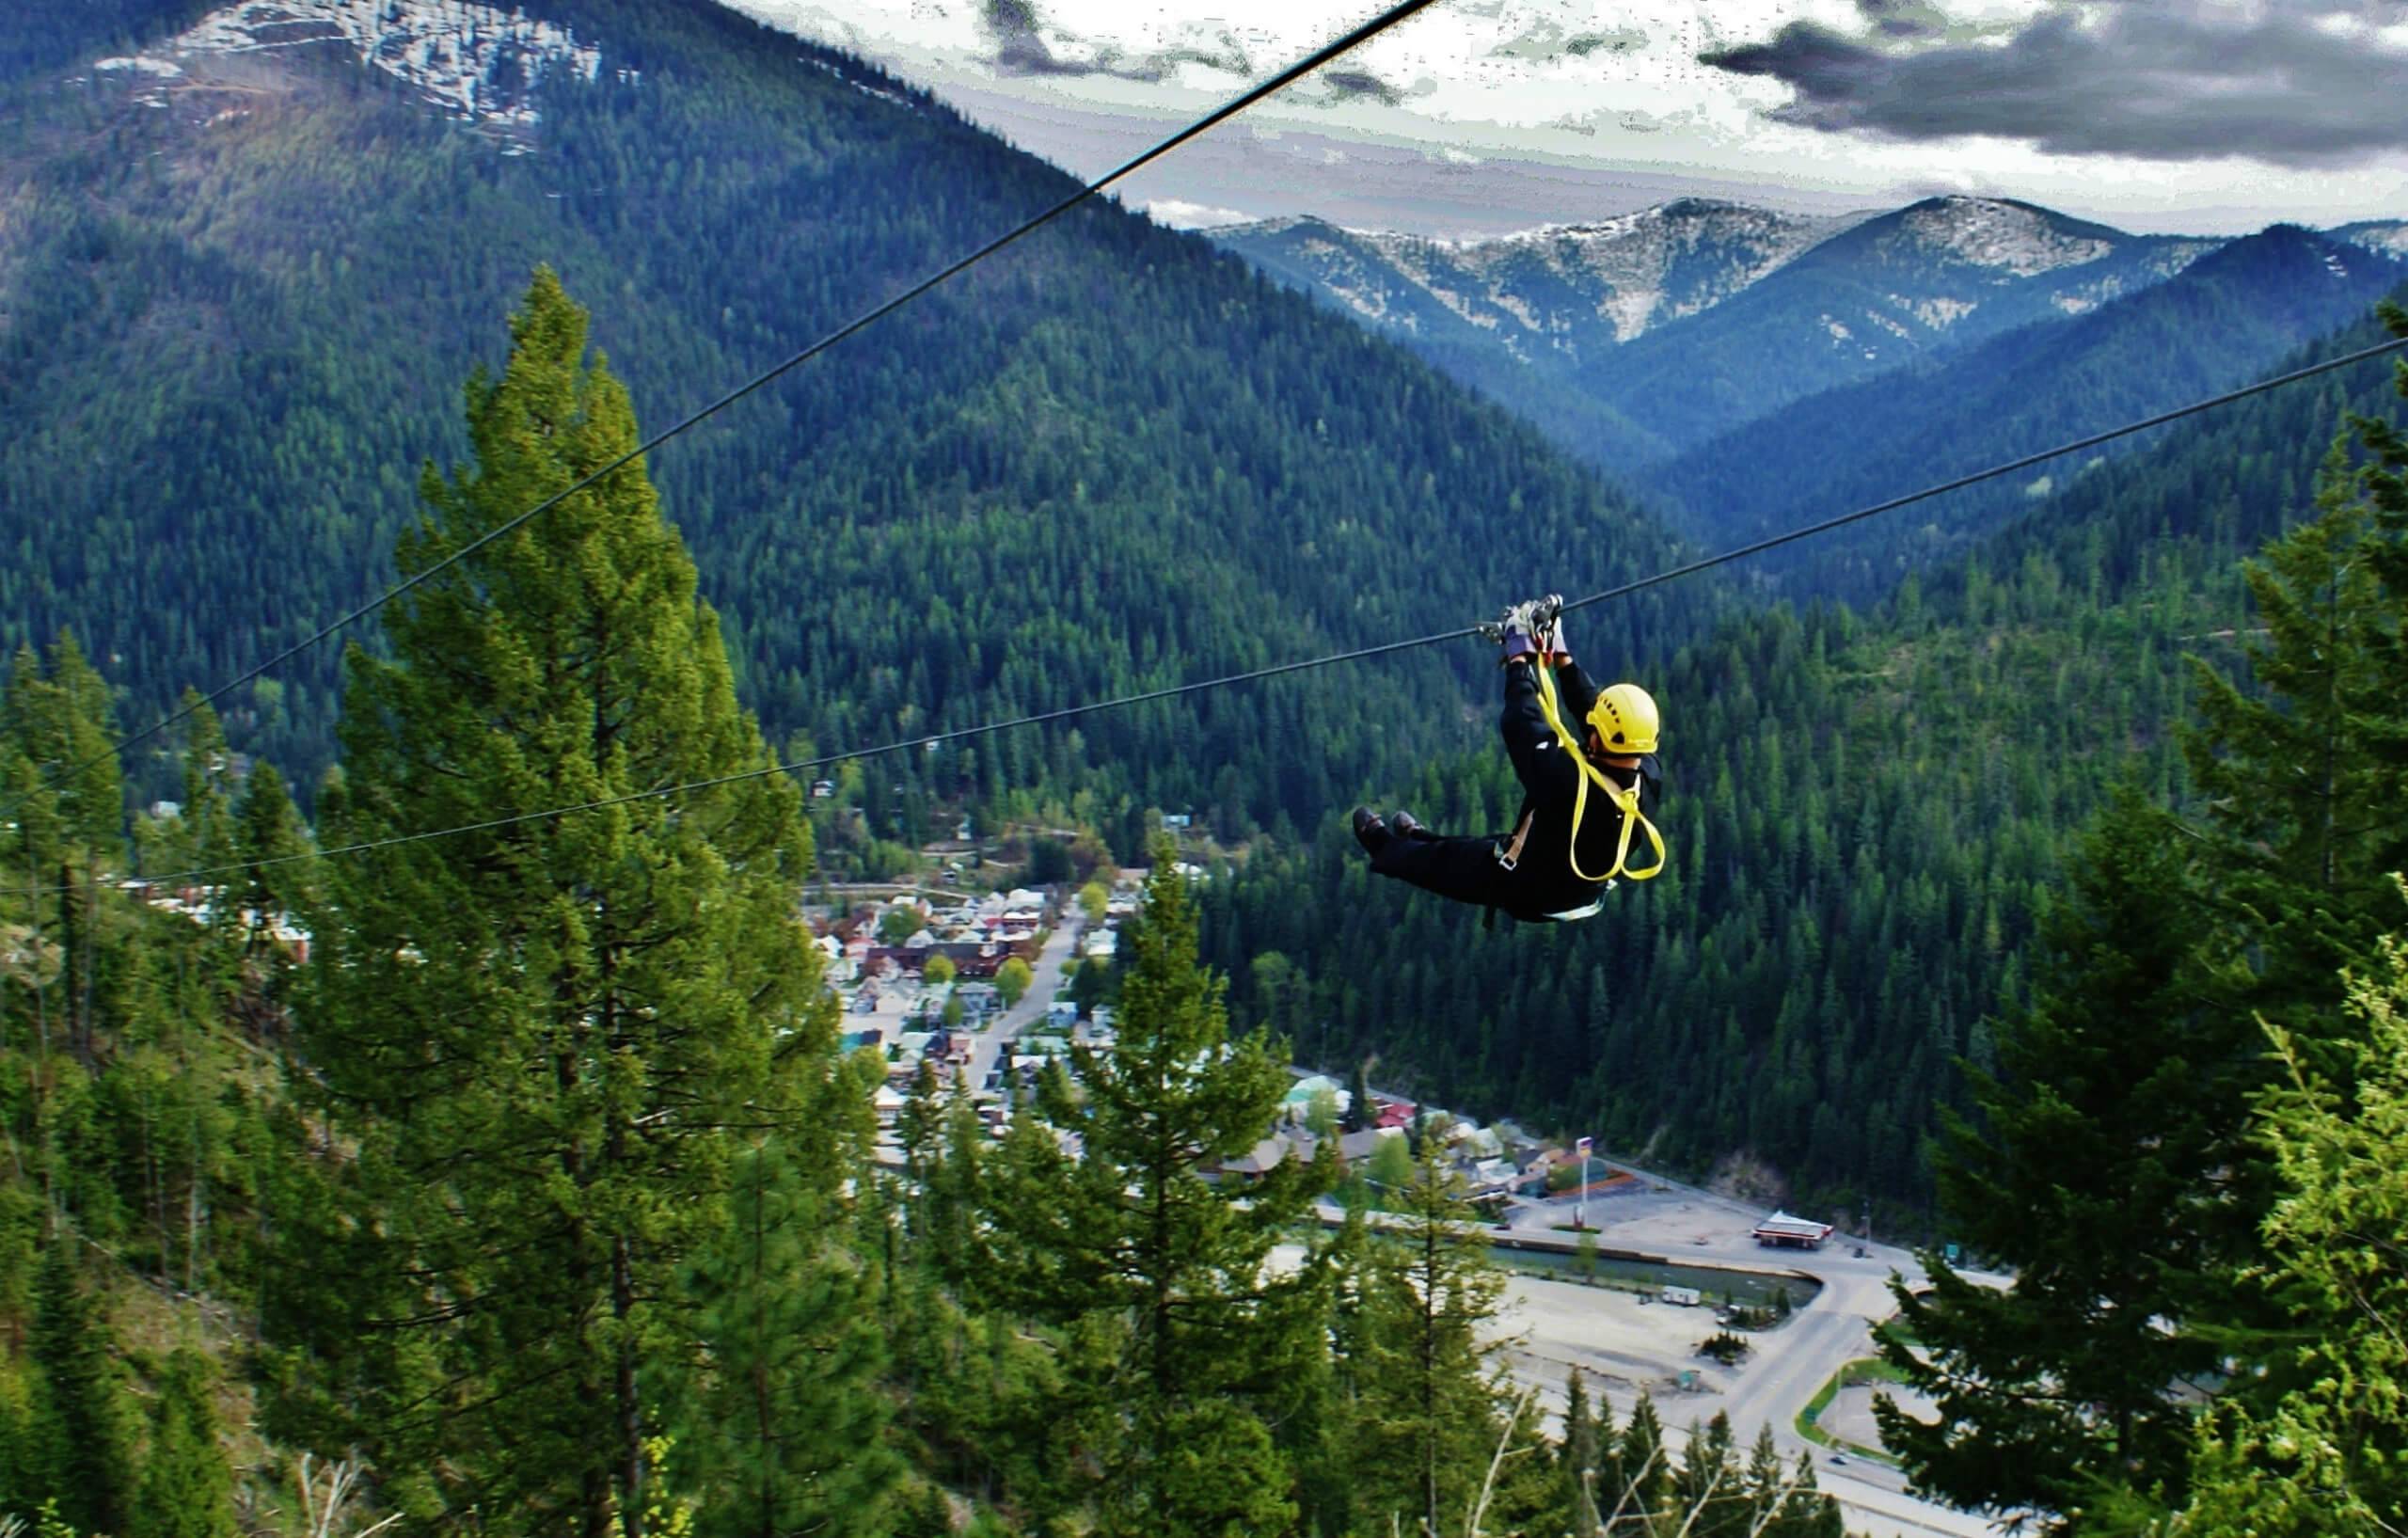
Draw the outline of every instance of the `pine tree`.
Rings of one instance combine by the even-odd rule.
[[[843,1537],[881,1533],[892,1517],[887,1504],[901,1466],[882,1442],[889,1412],[871,1387],[886,1357],[876,1305],[876,1282],[863,1262],[833,1243],[828,1200],[774,1139],[737,1157],[731,1175],[731,1226],[695,1261],[685,1289],[698,1303],[697,1337],[708,1364],[677,1422],[675,1446],[690,1489],[709,1493],[695,1530],[708,1538],[773,1538],[805,1531]]]
[[[1368,1061],[1358,1057],[1354,1066],[1350,1086],[1350,1098],[1341,1125],[1346,1133],[1359,1132],[1374,1124],[1375,1109],[1368,1082]]]
[[[2377,966],[2351,980],[2346,1008],[2365,1037],[2351,1045],[2347,1095],[2303,1054],[2298,1039],[2279,1027],[2268,1027],[2286,1076],[2261,1097],[2262,1136],[2280,1170],[2281,1189],[2265,1225],[2269,1259],[2262,1283],[2283,1302],[2294,1358],[2282,1397],[2261,1407],[2238,1397],[2217,1406],[2200,1421],[2188,1500],[2149,1530],[2175,1538],[2246,1533],[2264,1538],[2314,1538],[2326,1533],[2400,1530],[2408,1524],[2408,1353],[2396,1324],[2408,1313],[2408,1281],[2395,1240],[2408,1207],[2408,1170],[2400,1154],[2408,1144],[2408,940],[2384,938]]]
[[[1601,1440],[1610,1435],[1609,1420],[1601,1428],[1599,1418],[1591,1411],[1583,1377],[1577,1366],[1570,1369],[1563,1435],[1559,1461],[1565,1487],[1564,1509],[1567,1530],[1577,1538],[1594,1538],[1602,1524],[1595,1497],[1600,1471],[1599,1448]]]
[[[35,1493],[55,1500],[60,1517],[79,1530],[106,1534],[123,1530],[134,1492],[129,1444],[112,1336],[97,1299],[85,1292],[72,1260],[73,1237],[62,1230],[45,1246],[36,1278],[36,1301],[28,1351],[37,1374],[29,1437]]]
[[[1408,1185],[1390,1197],[1399,1220],[1364,1251],[1365,1355],[1357,1372],[1355,1461],[1366,1471],[1362,1503],[1371,1513],[1399,1512],[1435,1533],[1456,1530],[1485,1476],[1510,1409],[1502,1380],[1492,1360],[1498,1347],[1481,1334],[1501,1311],[1504,1281],[1464,1195],[1462,1178],[1444,1163],[1435,1138],[1427,1138]]]
[[[1921,1485],[1957,1505],[2065,1514],[2083,1505],[2099,1482],[2134,1467],[2178,1479],[2191,1414],[2170,1390],[2215,1374],[2226,1347],[2200,1326],[2230,1318],[2229,1289],[2220,1277],[2248,1247],[2254,1216],[2235,1200],[2231,1176],[2252,1165],[2244,1140],[2248,1090],[2261,1075],[2248,1046],[2254,1026],[2225,1006],[2189,842],[2164,817],[2129,796],[2092,832],[2071,872],[2072,899],[2052,924],[2052,965],[2042,974],[2033,1007],[2000,1026],[1998,1077],[1975,1076],[1987,1134],[1956,1122],[1937,1162],[1951,1237],[2017,1276],[2004,1290],[1977,1285],[1931,1255],[1927,1293],[1894,1285],[1906,1331],[1883,1338],[1882,1355],[1938,1404],[1939,1419],[1927,1422],[1877,1403],[1883,1436]]]
[[[1607,1511],[1608,1534],[1648,1534],[1665,1509],[1671,1483],[1671,1454],[1665,1445],[1662,1422],[1650,1396],[1643,1388],[1619,1442],[1620,1483]]]
[[[2184,741],[2192,776],[2210,804],[2217,837],[2217,896],[2227,921],[2263,959],[2249,1007],[2295,1015],[2304,998],[2334,1003],[2333,979],[2341,967],[2368,959],[2372,937],[2388,921],[2389,878],[2408,846],[2400,829],[2408,811],[2396,745],[2408,732],[2408,707],[2384,658],[2400,647],[2408,591],[2382,579],[2383,558],[2399,541],[2382,534],[2348,462],[2346,442],[2337,440],[2319,479],[2318,515],[2270,543],[2244,571],[2266,640],[2249,649],[2250,674],[2261,691],[2245,692],[2204,663],[2194,663],[2200,724]]]
[[[1719,1411],[1701,1431],[1694,1419],[1673,1479],[1671,1501],[1682,1530],[1699,1538],[1735,1538],[1747,1532],[1751,1524],[1750,1503],[1735,1456],[1735,1437],[1727,1417]]]
[[[1282,1530],[1293,1521],[1292,1473],[1275,1447],[1267,1419],[1318,1348],[1305,1280],[1272,1275],[1268,1258],[1327,1182],[1328,1168],[1285,1162],[1250,1186],[1213,1185],[1205,1169],[1250,1150],[1275,1120],[1289,1081],[1276,1044],[1262,1032],[1230,1041],[1219,981],[1196,965],[1195,916],[1170,850],[1158,856],[1138,922],[1123,932],[1129,963],[1110,1052],[1073,1048],[1076,1075],[1046,1075],[1034,1112],[1018,1118],[982,1186],[989,1254],[979,1262],[987,1293],[1068,1331],[1058,1413],[1080,1455],[1101,1533],[1133,1535]],[[1077,1139],[1077,1157],[1064,1151],[1061,1132]]]
[[[1788,1492],[1775,1518],[1759,1538],[1845,1538],[1845,1529],[1837,1500],[1821,1494],[1809,1454],[1801,1451],[1788,1483]]]
[[[168,1360],[151,1413],[152,1430],[129,1538],[232,1538],[238,1530],[232,1501],[232,1474],[218,1441],[216,1417],[209,1397],[212,1374],[208,1360],[189,1348],[179,1348]]]
[[[280,916],[303,913],[311,906],[314,884],[308,831],[274,765],[261,762],[247,780],[237,813],[236,851],[244,868],[238,883],[232,883],[232,908],[251,915],[245,943],[246,956],[256,960],[273,944],[272,927]]]
[[[791,914],[811,854],[796,795],[735,697],[719,626],[639,464],[630,464],[427,580],[383,611],[392,657],[350,653],[342,782],[325,802],[333,838],[360,843],[478,823],[479,832],[365,850],[336,864],[292,1078],[296,1094],[356,1156],[326,1166],[322,1187],[287,1193],[278,1232],[290,1248],[269,1322],[295,1350],[286,1424],[304,1444],[368,1451],[402,1507],[428,1519],[475,1506],[482,1530],[642,1534],[650,1506],[646,1383],[674,1373],[691,1322],[674,1289],[679,1268],[725,1231],[729,1160],[762,1129],[806,1129],[842,1118],[832,1006],[818,987],[818,956]],[[585,367],[586,319],[547,270],[530,289],[505,372],[467,390],[475,467],[423,478],[431,516],[401,542],[399,568],[413,577],[626,452],[638,439],[627,396],[600,363]],[[645,793],[705,779],[726,783],[670,798]],[[535,815],[566,802],[611,802],[569,816]]]
[[[55,1028],[87,1069],[92,1065],[101,873],[116,864],[125,817],[119,766],[112,746],[112,706],[108,686],[84,658],[71,634],[61,634],[45,663],[24,647],[14,658],[8,689],[0,698],[0,740],[13,745],[18,766],[10,816],[17,824],[18,854],[25,887],[51,889],[31,898],[35,941],[49,933],[61,949],[56,989],[41,987],[36,1003],[43,1037]]]

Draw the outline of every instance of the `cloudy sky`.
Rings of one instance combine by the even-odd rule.
[[[1688,193],[1809,211],[1890,206],[1942,190],[2018,197],[2138,230],[2243,231],[2281,218],[2321,225],[2408,214],[2408,0],[1442,0],[1339,63],[1127,183],[1123,198],[1183,225],[1309,211],[1353,225],[1459,236],[1610,215]],[[1090,176],[1376,12],[1380,0],[730,0],[764,20],[857,52],[937,92],[1023,147]]]

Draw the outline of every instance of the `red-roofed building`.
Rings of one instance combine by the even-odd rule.
[[[1414,1103],[1395,1101],[1374,1101],[1377,1107],[1375,1124],[1379,1129],[1408,1128],[1414,1120],[1418,1108]]]

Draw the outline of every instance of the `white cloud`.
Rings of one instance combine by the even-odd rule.
[[[1768,43],[1799,22],[1848,36],[2001,40],[2048,15],[2113,0],[1656,0],[1639,8],[1594,0],[1445,0],[1365,45],[1343,62],[1362,90],[1309,83],[1260,105],[1221,135],[1304,132],[1336,142],[1418,149],[1433,178],[1388,223],[1418,229],[1451,206],[1469,229],[1491,220],[1469,160],[1645,185],[1651,201],[1664,178],[1788,206],[1885,203],[1938,184],[2020,197],[2142,229],[2239,230],[2287,216],[2318,223],[2408,214],[2408,153],[2301,175],[2232,161],[2164,165],[2117,155],[2064,153],[2006,136],[1906,143],[1776,119],[1795,94],[1784,81],[1706,67],[1700,55]],[[726,0],[769,22],[857,51],[965,104],[1028,147],[1079,171],[1103,168],[1078,157],[1117,121],[1156,131],[1198,113],[1364,19],[1378,0],[1216,0],[1211,8],[1111,0]],[[1342,173],[1296,163],[1284,184],[1243,200],[1293,213],[1352,194]],[[1193,147],[1141,178],[1131,198],[1225,204],[1226,189],[1186,178]],[[1009,51],[999,40],[998,13],[1019,40]],[[2277,7],[2290,0],[2242,0],[2242,7]]]
[[[1207,229],[1249,222],[1254,216],[1238,210],[1172,198],[1156,199],[1143,205],[1145,212],[1156,222],[1174,229],[1185,230]]]

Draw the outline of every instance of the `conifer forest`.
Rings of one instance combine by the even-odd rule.
[[[1776,260],[1684,236],[1647,310],[1583,290],[1637,269],[1564,255],[1666,213],[1452,246],[1264,225],[1214,240],[1117,193],[1085,198],[921,294],[911,287],[1082,188],[933,88],[762,6],[699,0],[104,0],[0,20],[0,1538],[1800,1538],[2018,1530],[2067,1538],[2321,1538],[2408,1530],[2408,221],[2138,238],[2001,193],[1818,214]],[[1508,841],[1526,790],[1498,737],[1500,606],[1559,590],[1574,601],[1542,647],[1661,702],[1663,874],[1617,883],[1581,922],[1528,923],[1380,875],[1355,806]],[[1840,133],[1816,59],[1937,69],[1972,20],[1861,5],[1861,41],[1795,8],[1701,66],[1784,81],[1783,133]],[[1183,69],[1070,38],[1059,8],[993,5],[964,23],[997,52],[993,78],[1155,87]],[[1504,68],[1643,56],[1654,15],[1619,42],[1545,23]],[[1532,358],[1505,319],[1585,310],[1632,333]],[[1733,549],[1964,476],[1968,484],[1740,560]],[[2105,46],[2126,21],[2050,0],[2045,26]],[[1364,65],[1323,103],[1412,103]],[[2397,30],[2332,28],[2398,71]]]

